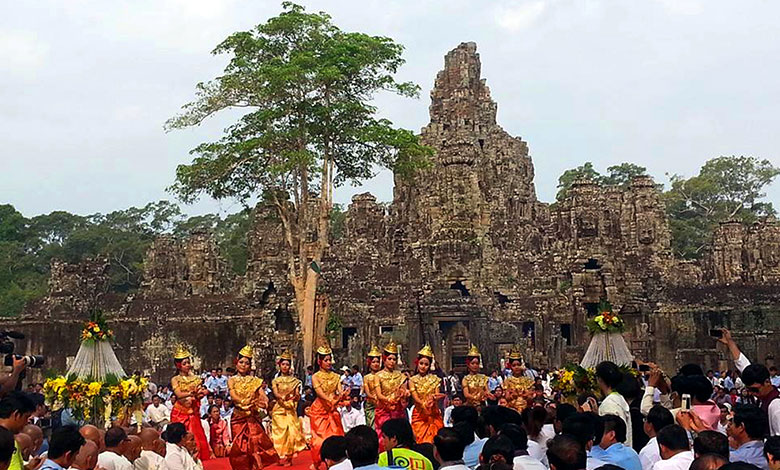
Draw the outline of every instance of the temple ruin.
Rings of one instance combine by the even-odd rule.
[[[393,202],[387,208],[368,193],[355,196],[347,212],[343,236],[333,241],[324,262],[316,307],[340,327],[331,333],[337,364],[358,364],[370,345],[393,338],[401,345],[403,362],[411,362],[413,353],[429,341],[442,368],[460,368],[470,342],[480,346],[486,366],[494,365],[513,344],[522,344],[528,362],[543,368],[579,360],[590,338],[584,324],[604,297],[627,321],[627,341],[635,355],[670,369],[690,360],[713,368],[726,368],[726,354],[709,335],[710,328],[727,326],[751,360],[772,362],[771,352],[780,350],[780,223],[771,219],[748,227],[736,222],[722,223],[704,257],[696,262],[676,260],[671,253],[671,237],[657,185],[648,177],[635,178],[626,189],[600,187],[586,180],[575,183],[564,200],[552,205],[536,200],[533,163],[526,142],[505,132],[496,121],[497,107],[482,76],[475,43],[464,43],[448,53],[431,94],[430,123],[421,130],[422,141],[436,150],[432,166],[408,181],[396,177]],[[90,259],[79,265],[53,264],[50,296],[29,306],[22,318],[3,322],[30,334],[22,350],[52,357],[51,367],[64,369],[66,357],[75,355],[87,305],[99,304],[111,317],[119,355],[128,370],[156,371],[155,380],[166,380],[172,374],[171,351],[176,342],[186,343],[199,365],[229,364],[237,350],[247,341],[262,351],[264,367],[270,370],[275,354],[300,343],[293,292],[287,280],[280,222],[271,208],[258,207],[248,240],[249,260],[246,276],[232,274],[209,233],[196,233],[184,241],[162,236],[147,253],[143,285],[137,293],[96,295],[106,283],[107,262]],[[316,325],[321,334],[327,325]]]

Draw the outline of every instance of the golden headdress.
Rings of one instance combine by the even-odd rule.
[[[191,355],[189,351],[185,348],[183,344],[178,344],[176,347],[174,354],[174,359],[177,360],[181,360],[186,359],[191,357]]]
[[[251,359],[253,358],[253,350],[251,346],[247,345],[243,346],[245,347],[242,347],[238,354],[241,356]]]
[[[372,345],[372,346],[367,355],[367,357],[381,357],[382,355],[381,351],[379,349],[376,345]]]
[[[477,347],[472,343],[469,350],[468,349],[467,357],[474,357],[481,358],[481,354]]]
[[[284,350],[279,356],[279,360],[287,360],[291,362],[292,362],[293,358],[293,357],[292,353],[288,350]]]
[[[391,339],[389,343],[384,347],[384,352],[388,354],[392,354],[397,355],[398,353],[398,348],[396,343]]]
[[[518,360],[523,361],[523,356],[521,351],[519,345],[514,345],[510,351],[509,358],[510,361]]]
[[[332,350],[328,343],[327,339],[323,338],[320,342],[320,346],[317,348],[316,353],[322,356],[332,355]]]
[[[434,353],[428,343],[426,343],[422,349],[418,351],[418,356],[423,356],[432,359],[434,358]]]

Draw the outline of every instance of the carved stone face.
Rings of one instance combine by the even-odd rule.
[[[598,224],[596,219],[593,215],[587,214],[580,214],[577,219],[577,228],[579,237],[594,237],[598,236]]]
[[[655,240],[655,229],[653,225],[644,225],[639,228],[638,241],[643,244],[652,244]]]

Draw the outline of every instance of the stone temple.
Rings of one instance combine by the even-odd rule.
[[[527,361],[539,367],[552,367],[580,359],[590,339],[585,324],[604,297],[627,321],[626,340],[635,355],[670,369],[688,361],[726,369],[728,356],[709,335],[710,328],[728,326],[751,361],[773,361],[773,351],[780,351],[780,223],[770,219],[749,227],[733,222],[722,223],[704,257],[698,262],[679,261],[672,256],[670,232],[656,184],[648,177],[635,178],[626,189],[604,188],[585,181],[576,183],[565,200],[553,205],[536,200],[534,169],[526,141],[508,134],[496,121],[497,106],[480,74],[480,62],[475,43],[463,43],[449,53],[431,91],[430,122],[422,131],[422,140],[437,150],[431,167],[410,180],[396,179],[392,204],[382,205],[370,194],[355,195],[347,213],[343,237],[333,241],[324,262],[317,302],[320,317],[328,318],[337,364],[359,364],[372,343],[382,343],[392,337],[402,346],[402,360],[408,364],[425,341],[431,343],[441,368],[460,368],[470,343],[480,346],[486,366],[494,365],[515,342],[525,347]],[[29,335],[19,349],[51,357],[50,367],[62,370],[77,350],[78,334],[90,306],[98,305],[111,315],[118,353],[127,370],[155,371],[154,380],[166,380],[173,372],[170,350],[181,341],[194,353],[196,366],[228,365],[236,352],[247,341],[261,350],[263,367],[269,372],[276,354],[301,342],[292,289],[287,281],[280,222],[270,208],[258,207],[248,240],[249,260],[246,276],[232,274],[209,233],[195,233],[187,239],[159,238],[146,255],[143,287],[133,295],[105,294],[107,261],[90,259],[78,265],[53,263],[50,296],[29,306],[21,319],[2,322]],[[326,325],[318,324],[316,330],[325,334]]]

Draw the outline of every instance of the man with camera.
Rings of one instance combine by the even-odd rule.
[[[4,397],[14,390],[15,390],[20,379],[27,366],[27,357],[23,356],[11,355],[11,362],[12,370],[10,374],[4,377],[0,378],[0,398]]]
[[[18,391],[13,391],[0,400],[0,427],[4,428],[14,434],[20,433],[29,420],[35,409],[35,404],[26,393]],[[22,457],[20,448],[17,443],[8,468],[10,470],[30,470],[35,469],[40,466],[41,462],[40,458],[33,458],[25,467]]]

